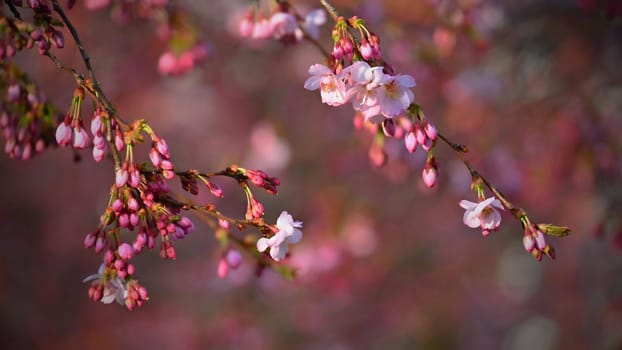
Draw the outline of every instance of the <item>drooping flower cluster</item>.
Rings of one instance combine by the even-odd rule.
[[[0,89],[2,93],[0,97],[0,132],[5,139],[4,152],[12,159],[28,160],[45,149],[48,145],[53,144],[54,125],[59,117],[55,111],[35,85],[28,81],[25,75],[12,64],[3,61],[0,65]]]
[[[339,106],[351,101],[355,111],[361,112],[366,120],[380,121],[386,118],[392,118],[402,115],[414,100],[414,93],[409,89],[415,86],[415,80],[410,75],[394,75],[385,73],[382,66],[371,67],[366,61],[357,61],[338,73],[334,73],[329,67],[319,64],[312,65],[309,70],[311,77],[306,80],[304,87],[308,90],[320,90],[322,102],[332,106]]]
[[[294,12],[289,4],[282,2],[274,13],[267,19],[263,14],[257,13],[256,6],[251,6],[246,15],[242,18],[238,24],[238,31],[240,36],[245,38],[260,39],[266,39],[271,37],[284,43],[292,44],[302,41],[307,36],[312,39],[317,39],[319,36],[319,27],[326,22],[326,13],[321,9],[317,9],[310,12],[303,17]]]
[[[32,10],[35,14],[36,24],[25,22],[18,18],[9,19],[3,16],[0,20],[0,26],[2,33],[6,33],[4,40],[0,39],[5,45],[5,50],[0,50],[0,57],[12,57],[16,51],[25,47],[27,48],[36,47],[41,55],[45,54],[52,46],[59,48],[64,48],[64,37],[61,31],[55,28],[58,24],[53,21],[51,16],[52,10],[52,5],[51,1],[43,0],[8,0],[16,7],[20,7]],[[7,25],[10,20],[11,25]]]
[[[283,211],[277,220],[276,227],[276,231],[273,236],[268,238],[264,237],[260,238],[256,243],[258,251],[263,252],[269,248],[269,254],[275,261],[279,261],[285,258],[289,250],[288,245],[298,243],[302,237],[302,231],[299,229],[302,228],[302,222],[298,221],[294,221],[293,217],[286,211]]]
[[[531,253],[539,262],[542,258],[544,254],[545,255],[553,259],[555,258],[555,251],[553,247],[547,242],[544,234],[536,225],[530,224],[532,225],[526,225],[523,238],[523,246],[526,252]]]

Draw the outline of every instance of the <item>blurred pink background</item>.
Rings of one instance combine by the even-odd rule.
[[[443,144],[439,145],[440,179],[435,190],[426,189],[419,176],[425,159],[421,149],[409,156],[399,140],[387,146],[391,161],[384,169],[373,169],[366,155],[370,137],[353,129],[351,107],[334,108],[321,104],[319,94],[302,89],[309,65],[323,61],[318,51],[306,43],[289,48],[270,40],[260,44],[238,39],[231,20],[245,10],[245,1],[185,1],[214,52],[203,66],[180,79],[158,76],[157,58],[165,48],[149,23],[115,24],[106,11],[87,12],[80,3],[68,13],[78,28],[106,93],[126,120],[145,118],[169,144],[176,167],[212,171],[234,164],[265,169],[282,180],[279,196],[259,195],[271,223],[285,209],[304,222],[302,243],[292,246],[291,264],[300,267],[298,280],[288,283],[269,270],[257,279],[249,262],[220,281],[215,273],[219,255],[212,231],[196,218],[197,230],[178,245],[177,261],[162,261],[155,251],[144,253],[135,259],[139,281],[150,290],[150,302],[132,313],[120,306],[92,302],[81,279],[95,272],[102,259],[82,247],[84,235],[95,229],[114,176],[109,164],[95,164],[86,152],[81,163],[73,163],[71,152],[54,148],[25,163],[0,156],[2,238],[0,257],[0,341],[9,349],[438,349],[622,349],[622,229],[620,220],[622,152],[619,135],[622,125],[622,20],[612,1],[527,1],[515,6],[495,1],[333,1],[345,15],[359,15],[379,34],[384,57],[400,72],[416,77],[415,99],[446,136],[470,147],[469,159],[515,203],[525,208],[533,220],[572,227],[573,236],[549,240],[557,249],[557,259],[538,262],[522,250],[520,224],[506,213],[499,231],[486,238],[463,225],[460,199],[475,200],[468,173]],[[32,52],[21,52],[14,60],[37,80],[61,111],[68,107],[74,87],[72,78]],[[233,183],[221,180],[226,198],[218,202],[226,213],[240,217],[244,214],[243,195]],[[56,52],[63,61],[82,70],[77,51],[67,36],[67,47]],[[470,21],[479,34],[476,40],[450,26],[453,21]],[[321,42],[328,48],[331,25],[325,25]],[[595,227],[604,221],[604,235],[595,237]]]

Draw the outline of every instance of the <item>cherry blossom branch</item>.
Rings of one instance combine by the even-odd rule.
[[[555,236],[567,236],[570,232],[570,228],[545,224],[532,224],[525,210],[512,204],[501,192],[498,188],[482,175],[464,155],[469,150],[466,146],[454,142],[438,131],[423,115],[422,107],[412,102],[414,96],[408,89],[414,86],[414,80],[411,76],[394,75],[391,67],[381,58],[377,38],[368,31],[363,21],[355,16],[346,21],[327,0],[320,0],[321,4],[336,22],[333,31],[334,50],[327,58],[328,66],[313,65],[308,72],[312,75],[305,83],[305,88],[309,90],[321,89],[323,102],[333,106],[339,106],[351,99],[355,100],[353,105],[358,114],[363,114],[366,120],[377,120],[380,116],[382,129],[376,126],[374,141],[370,150],[370,158],[378,165],[382,165],[386,157],[383,150],[385,137],[393,137],[398,127],[407,134],[405,138],[406,147],[412,154],[419,143],[429,155],[423,172],[424,181],[429,188],[435,185],[438,167],[433,151],[438,138],[451,148],[469,171],[472,178],[471,189],[476,192],[480,204],[461,200],[460,205],[467,210],[463,222],[470,227],[481,226],[484,235],[499,227],[501,217],[492,206],[506,209],[522,224],[524,231],[523,242],[525,249],[540,260],[543,253],[554,259],[554,250],[544,239],[544,234]],[[358,30],[361,35],[360,43],[349,30]],[[494,196],[485,200],[485,186]],[[346,94],[346,84],[350,85]],[[405,125],[395,125],[401,122]]]

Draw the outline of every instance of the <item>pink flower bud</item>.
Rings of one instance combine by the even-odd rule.
[[[101,135],[96,135],[93,140],[93,144],[95,148],[102,150],[104,150],[107,146],[105,138]]]
[[[371,163],[377,167],[381,167],[386,163],[387,157],[386,153],[382,147],[376,145],[372,145],[369,150],[369,151],[368,155],[371,162]]]
[[[96,240],[95,247],[95,251],[96,253],[100,253],[105,248],[106,244],[105,238],[103,237],[98,237]]]
[[[90,139],[85,129],[81,127],[75,127],[74,130],[74,136],[73,147],[76,149],[83,149],[88,147],[90,143]]]
[[[160,57],[158,61],[158,70],[161,74],[165,75],[169,75],[173,73],[177,68],[177,60],[176,56],[172,53],[166,50]]]
[[[59,49],[64,47],[64,38],[62,32],[58,31],[54,31],[52,36],[54,40],[53,41],[53,42],[58,49],[59,47]]]
[[[87,234],[84,240],[84,247],[88,249],[93,247],[97,238],[94,234],[90,233],[88,234]]]
[[[427,187],[431,188],[435,185],[437,176],[437,170],[433,167],[427,167],[423,169],[422,173],[422,177],[424,182]]]
[[[225,259],[227,263],[231,268],[236,269],[241,265],[242,261],[242,256],[238,251],[233,249],[229,249],[225,255]]]
[[[121,201],[122,200],[118,198],[114,200],[110,207],[116,214],[120,213],[123,208],[123,202]]]
[[[130,275],[134,275],[135,271],[135,266],[132,264],[128,264],[127,269],[126,269],[128,274]]]
[[[115,148],[120,152],[122,151],[125,145],[125,144],[122,133],[117,128],[115,135],[114,144],[115,142]]]
[[[230,224],[229,221],[223,219],[219,219],[218,222],[219,225],[222,229],[227,230],[230,228]]]
[[[419,144],[424,145],[427,141],[427,136],[418,123],[415,127],[414,133],[417,141]]]
[[[361,42],[360,52],[364,60],[370,60],[373,56],[373,51],[371,46],[365,38],[363,38]]]
[[[118,216],[118,223],[120,227],[127,228],[129,225],[129,217],[127,213],[123,213]]]
[[[121,258],[125,260],[129,260],[132,258],[133,254],[133,250],[132,246],[127,243],[123,243],[119,246],[118,251],[118,253]]]
[[[102,121],[100,113],[96,113],[93,118],[92,117],[90,128],[91,126],[91,132],[94,136],[101,135],[102,127]]]
[[[55,136],[56,138],[57,143],[61,146],[67,146],[71,141],[73,136],[73,132],[71,127],[70,126],[68,121],[64,121],[58,125]]]
[[[112,263],[115,259],[114,252],[111,250],[113,249],[108,249],[104,255],[104,261],[107,265]]]
[[[132,227],[136,227],[139,223],[139,216],[134,212],[132,212],[129,216],[129,222]]]
[[[115,182],[115,183],[118,189],[124,186],[127,182],[129,178],[129,174],[125,166],[116,171]]]
[[[224,196],[222,189],[219,185],[209,182],[207,182],[206,185],[211,193],[216,197],[221,198]]]
[[[172,170],[174,167],[171,161],[169,160],[162,160],[160,164],[160,168],[164,170]]]
[[[535,245],[535,241],[532,236],[531,234],[528,234],[523,237],[523,244],[525,251],[529,253],[530,252],[534,249]]]
[[[238,26],[238,31],[240,35],[240,36],[245,38],[250,36],[253,34],[254,24],[251,19],[252,19],[252,14],[249,14],[243,18],[240,22]]]
[[[229,266],[228,265],[224,258],[221,258],[219,261],[217,269],[217,273],[218,277],[222,279],[223,278],[227,276]]]
[[[154,148],[152,148],[149,154],[149,157],[153,165],[157,168],[159,168],[161,164],[161,160],[162,161],[160,153]]]
[[[123,261],[119,260],[115,260],[114,262],[114,266],[116,270],[123,270],[125,265]]]
[[[92,153],[93,159],[97,162],[99,162],[105,158],[106,154],[106,148],[103,148],[93,147]]]
[[[417,142],[415,136],[413,132],[409,132],[405,137],[404,139],[406,148],[410,153],[412,153],[416,150]]]
[[[138,188],[140,184],[140,179],[141,179],[139,170],[137,169],[132,165],[131,164],[129,174],[129,178],[128,182],[131,187]]]
[[[437,138],[438,134],[438,132],[434,125],[426,121],[424,129],[425,133],[429,139],[434,140]]]
[[[547,244],[544,236],[542,232],[538,230],[536,230],[535,239],[536,245],[538,249],[538,250],[542,251],[546,248]]]

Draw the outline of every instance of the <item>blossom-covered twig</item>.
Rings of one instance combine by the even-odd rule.
[[[208,223],[218,222],[217,236],[228,267],[235,268],[241,264],[241,255],[230,247],[229,241],[235,242],[239,248],[252,252],[251,257],[256,260],[259,268],[272,267],[288,278],[294,275],[294,269],[272,263],[285,257],[287,246],[281,243],[279,255],[272,254],[273,261],[259,250],[256,242],[262,239],[276,240],[287,230],[279,218],[273,226],[264,221],[264,208],[253,192],[252,186],[262,189],[271,194],[276,194],[280,181],[262,171],[233,166],[217,172],[201,172],[197,170],[177,170],[173,163],[167,142],[154,131],[146,120],[142,119],[128,123],[124,121],[104,93],[92,67],[90,57],[75,27],[57,0],[51,2],[32,0],[25,4],[18,2],[10,3],[32,10],[40,21],[35,24],[23,22],[16,8],[13,19],[2,17],[17,49],[33,47],[36,40],[40,55],[45,55],[61,70],[71,74],[76,84],[70,107],[63,118],[45,119],[50,125],[49,139],[62,147],[70,147],[76,151],[91,148],[93,159],[98,163],[111,154],[114,167],[114,182],[111,186],[108,204],[95,231],[85,235],[84,247],[103,254],[103,262],[97,273],[88,277],[84,282],[91,282],[88,295],[94,300],[109,303],[116,300],[131,310],[144,304],[148,297],[146,288],[137,282],[132,258],[146,248],[153,249],[160,240],[159,252],[163,259],[176,259],[175,241],[182,239],[194,230],[194,224],[182,212],[192,211],[210,216]],[[212,204],[198,205],[171,192],[167,183],[177,177],[180,181],[184,190],[193,195],[198,194],[200,182],[216,197],[223,197],[223,189],[210,180],[219,176],[232,178],[237,181],[247,200],[247,209],[243,219],[225,216]],[[54,29],[61,24],[68,28],[79,50],[88,75],[88,79],[74,68],[67,66],[49,50],[51,41],[59,48],[63,47],[62,33]],[[0,118],[7,137],[7,153],[28,160],[31,147],[41,148],[37,135],[8,139],[16,133],[14,121],[8,115]],[[32,96],[24,103],[21,85],[7,87],[9,102],[34,105],[30,109],[39,109],[40,103]],[[253,238],[255,242],[248,242],[229,233],[230,226],[242,230],[248,227],[256,228],[260,235]],[[142,162],[135,153],[137,145],[148,140],[152,143],[147,157],[150,162]],[[95,107],[88,128],[83,117],[82,106],[85,99],[90,99]],[[6,80],[24,80],[19,74],[14,73]],[[15,146],[17,142],[25,142],[23,151]],[[37,125],[38,121],[32,117],[27,125]],[[219,276],[224,278],[222,263],[218,269]],[[296,224],[297,234],[300,239],[300,224]],[[60,20],[53,17],[52,10],[60,16]],[[127,234],[134,234],[133,240],[128,240]],[[20,130],[19,135],[28,135]],[[292,238],[287,243],[296,243]]]

